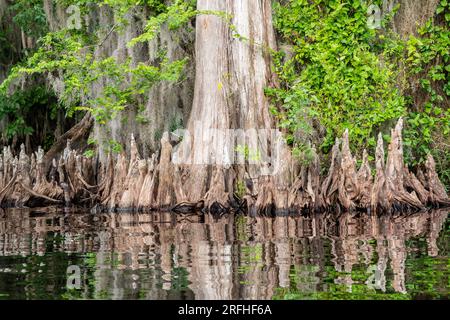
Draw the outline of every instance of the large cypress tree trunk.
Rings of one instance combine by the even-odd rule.
[[[267,0],[250,1],[216,0],[198,0],[197,5],[199,11],[224,12],[232,17],[231,23],[218,14],[202,14],[197,17],[196,26],[196,76],[193,106],[187,129],[190,135],[176,150],[177,161],[187,177],[183,182],[187,199],[176,199],[196,202],[205,198],[207,207],[216,203],[225,205],[237,181],[246,177],[248,184],[254,179],[256,189],[261,176],[268,175],[269,155],[275,163],[273,149],[277,136],[272,136],[270,130],[274,126],[269,111],[269,106],[263,90],[275,81],[274,76],[271,72],[270,49],[275,49],[276,45],[272,22],[271,2]],[[246,146],[251,154],[259,155],[249,160],[235,149],[240,146]],[[231,25],[246,39],[239,39],[233,33]]]

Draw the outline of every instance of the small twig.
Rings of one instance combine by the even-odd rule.
[[[118,25],[117,23],[112,26],[112,27],[106,35],[99,44],[91,45],[84,47],[85,49],[88,48],[97,47],[101,47],[106,41]]]

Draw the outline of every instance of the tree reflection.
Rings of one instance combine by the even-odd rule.
[[[65,213],[54,211],[7,210],[0,213],[0,297],[42,298],[149,299],[253,299],[292,298],[312,299],[317,298],[373,298],[377,296],[389,298],[412,298],[421,293],[416,290],[415,281],[424,287],[421,268],[432,268],[434,292],[426,293],[436,298],[446,294],[448,271],[445,265],[448,258],[448,234],[441,232],[449,214],[445,210],[413,214],[405,216],[376,216],[343,214],[338,217],[331,215],[316,215],[308,217],[280,216],[276,218],[236,216],[225,216],[218,219],[211,216],[177,216],[169,213],[135,214],[128,213],[112,214]],[[78,264],[82,271],[82,287],[79,291],[66,289],[67,267]]]

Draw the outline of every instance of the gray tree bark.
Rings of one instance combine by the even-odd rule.
[[[187,172],[184,184],[188,201],[196,202],[202,200],[208,191],[207,204],[217,202],[224,204],[224,194],[230,195],[233,191],[235,183],[245,177],[255,180],[255,188],[258,189],[259,178],[269,173],[268,167],[276,164],[270,162],[271,151],[280,141],[270,134],[270,129],[274,128],[274,122],[269,113],[269,103],[263,92],[266,87],[277,82],[271,70],[271,61],[270,50],[276,50],[276,42],[272,22],[272,13],[271,2],[267,0],[249,1],[198,0],[197,5],[199,11],[221,12],[231,16],[230,22],[217,14],[202,14],[197,17],[196,26],[196,74],[193,106],[187,128],[191,138],[184,141],[176,148],[176,152],[183,155],[186,163],[179,166],[182,172]],[[247,146],[250,152],[262,156],[257,160],[245,159],[235,148],[241,146]],[[233,28],[245,38],[238,38],[233,32]]]

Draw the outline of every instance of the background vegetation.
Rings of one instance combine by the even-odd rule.
[[[284,50],[276,54],[275,67],[282,83],[281,88],[267,90],[276,104],[272,111],[279,119],[280,126],[288,131],[288,141],[297,149],[296,154],[307,161],[311,154],[308,140],[320,146],[323,153],[328,153],[335,141],[348,127],[353,150],[361,155],[363,148],[375,149],[377,132],[383,132],[385,140],[389,140],[389,130],[395,120],[401,116],[406,118],[405,139],[405,153],[409,166],[421,165],[429,152],[435,157],[441,178],[448,187],[450,182],[449,126],[450,66],[450,2],[442,0],[434,17],[418,30],[418,36],[412,35],[405,40],[391,30],[390,22],[398,7],[391,13],[385,14],[381,23],[384,28],[379,30],[368,27],[368,4],[382,5],[381,1],[370,2],[330,0],[291,0],[277,2],[275,6],[275,26],[284,44]]]
[[[417,34],[404,39],[391,30],[391,21],[397,9],[383,16],[382,29],[371,29],[368,25],[368,4],[382,5],[381,1],[305,0],[274,0],[274,14],[275,26],[282,50],[274,53],[274,69],[281,81],[280,88],[267,88],[267,94],[274,100],[272,111],[276,116],[279,124],[286,132],[288,142],[294,147],[294,153],[303,161],[308,161],[312,155],[311,144],[318,146],[323,154],[328,154],[336,138],[348,127],[353,151],[362,153],[363,148],[374,149],[376,135],[381,131],[387,141],[392,123],[401,116],[406,117],[405,144],[407,161],[410,166],[421,165],[427,154],[432,153],[436,160],[441,179],[448,187],[450,183],[449,125],[450,67],[450,1],[441,0],[434,17],[418,30]],[[98,124],[105,124],[131,105],[142,105],[147,91],[156,83],[162,81],[178,82],[183,76],[183,69],[188,60],[169,61],[163,51],[156,65],[139,64],[133,66],[130,61],[118,62],[113,58],[97,59],[93,54],[95,47],[101,45],[109,31],[99,27],[93,32],[83,25],[80,29],[65,29],[49,32],[42,0],[18,0],[10,9],[14,24],[37,42],[34,50],[24,49],[5,81],[0,85],[0,119],[6,119],[5,142],[9,142],[15,137],[24,137],[36,134],[36,128],[28,118],[39,108],[47,108],[50,119],[54,119],[58,109],[63,111],[66,117],[71,117],[78,112],[91,111]],[[147,24],[141,35],[128,42],[129,47],[153,39],[163,25],[167,24],[171,30],[182,27],[190,28],[187,22],[196,17],[195,1],[129,0],[57,0],[55,4],[67,6],[77,5],[82,13],[88,12],[91,5],[107,5],[113,8],[117,23],[111,28],[119,33],[129,22],[125,15],[136,7],[145,7],[150,11]],[[42,79],[49,74],[58,74],[64,84],[62,91],[54,93],[42,86]],[[0,33],[0,61],[11,59],[13,49],[8,46],[7,33],[12,31],[3,28]],[[107,83],[101,95],[92,95],[91,86],[106,79]],[[23,79],[31,79],[38,84],[24,90],[20,84]],[[142,122],[149,120],[139,114],[135,121]]]

